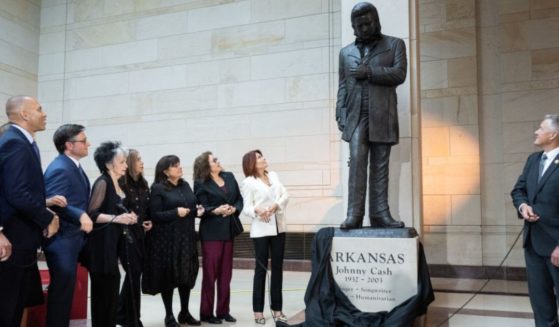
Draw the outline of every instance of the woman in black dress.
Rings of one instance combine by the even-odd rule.
[[[89,271],[91,282],[91,314],[93,327],[116,326],[116,313],[120,280],[120,275],[118,263],[118,259],[127,248],[128,226],[136,223],[138,217],[133,213],[128,213],[124,205],[125,194],[117,181],[126,173],[127,166],[126,161],[127,152],[117,142],[104,142],[95,150],[94,159],[102,174],[94,183],[88,210],[88,214],[94,222],[94,227],[88,237],[82,253],[82,261]]]
[[[150,294],[161,293],[166,313],[164,326],[179,327],[172,310],[172,301],[174,288],[178,287],[181,303],[181,311],[177,317],[180,323],[197,326],[201,323],[191,316],[188,306],[191,289],[194,287],[199,267],[195,227],[195,217],[203,215],[203,209],[198,202],[189,184],[184,180],[179,158],[173,154],[161,158],[156,166],[155,179],[151,189],[150,210],[153,226],[146,244],[146,262],[142,284],[143,292]]]
[[[129,149],[128,154],[127,163],[128,167],[127,172],[119,181],[120,186],[126,195],[125,205],[129,212],[133,212],[138,216],[136,224],[130,226],[130,232],[133,242],[129,248],[130,252],[124,254],[124,259],[122,263],[126,271],[126,276],[121,289],[117,312],[117,323],[124,326],[142,326],[140,319],[141,297],[141,274],[143,270],[144,242],[144,238],[145,232],[149,231],[152,227],[149,215],[149,202],[150,194],[148,184],[143,175],[144,168],[144,164],[138,151],[134,149]]]

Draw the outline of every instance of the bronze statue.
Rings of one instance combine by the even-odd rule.
[[[351,19],[356,41],[341,49],[339,57],[339,86],[336,107],[336,119],[343,140],[349,143],[350,151],[348,193],[348,208],[347,217],[340,227],[342,229],[352,229],[361,228],[364,216],[367,181],[367,166],[369,163],[369,214],[371,227],[404,228],[404,223],[393,219],[388,206],[388,185],[389,161],[391,146],[397,144],[399,140],[396,87],[404,82],[406,77],[407,64],[405,44],[401,39],[381,34],[381,26],[376,8],[370,3],[362,2],[355,5],[352,10]]]

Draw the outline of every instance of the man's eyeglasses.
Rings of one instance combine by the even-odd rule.
[[[70,140],[67,142],[76,143],[81,143],[86,144],[88,141],[86,137],[85,139],[81,140]]]

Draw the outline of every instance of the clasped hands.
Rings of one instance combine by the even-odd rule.
[[[278,206],[275,202],[272,206],[264,208],[260,208],[260,207],[255,208],[255,212],[258,218],[262,221],[268,223],[273,215],[275,214],[278,208]]]
[[[182,207],[178,207],[177,210],[177,212],[180,218],[183,218],[187,216],[191,211],[189,208]],[[203,215],[205,211],[205,209],[202,205],[198,204],[199,205],[196,205],[197,212],[196,210],[197,215],[195,216],[199,217]]]
[[[235,213],[236,212],[236,208],[235,207],[228,204],[224,204],[216,208],[211,212],[215,214],[216,215],[220,215],[223,217],[229,216]]]
[[[114,222],[125,225],[131,225],[136,223],[138,218],[136,214],[137,213],[131,212],[129,213],[124,213],[119,215],[114,218]]]

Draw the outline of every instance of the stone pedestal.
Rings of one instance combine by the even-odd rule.
[[[418,273],[418,236],[415,228],[389,229],[374,229],[367,228],[347,231],[336,229],[332,243],[331,258],[332,273],[336,282],[355,307],[364,312],[372,312],[389,311],[417,293]]]

